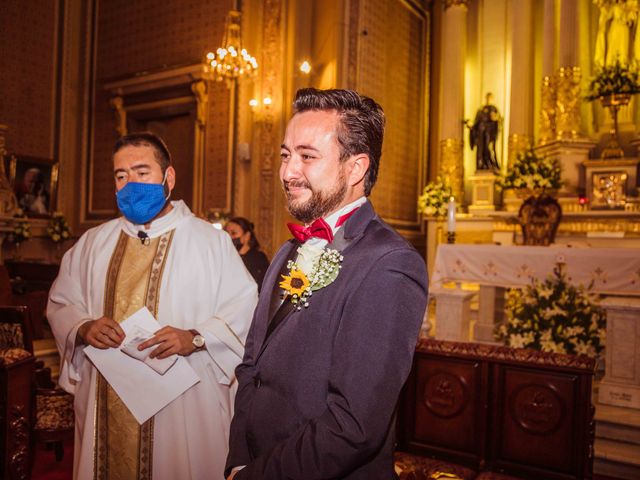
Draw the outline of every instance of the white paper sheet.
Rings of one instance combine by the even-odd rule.
[[[119,348],[111,348],[103,350],[90,346],[86,346],[84,352],[116,392],[140,424],[146,421],[200,380],[185,358],[180,356],[173,367],[168,370],[164,375],[160,375],[141,362],[121,352]],[[137,327],[153,332],[157,331],[160,326],[145,306],[120,323],[126,335],[123,344],[131,340],[131,335]]]

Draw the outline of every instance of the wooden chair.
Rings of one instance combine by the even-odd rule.
[[[73,396],[56,387],[51,378],[50,369],[37,362],[30,378],[34,400],[34,406],[31,423],[33,427],[33,440],[51,446],[54,450],[57,461],[61,460],[63,456],[63,441],[73,437],[74,425]],[[0,306],[0,347],[9,348],[19,348],[23,349],[33,356],[33,349],[29,310],[26,306]]]
[[[554,242],[557,230],[562,217],[562,210],[556,199],[544,193],[538,196],[532,196],[527,199],[520,208],[518,215],[523,234],[523,244],[528,245],[547,246]]]

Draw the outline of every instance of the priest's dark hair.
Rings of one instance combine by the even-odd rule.
[[[259,250],[260,245],[258,241],[254,232],[254,224],[246,218],[237,216],[239,217],[233,217],[228,220],[227,219],[227,223],[234,223],[238,225],[243,230],[243,234],[244,233],[250,232],[249,248]]]
[[[136,146],[134,147],[147,146],[152,147],[154,151],[154,156],[161,168],[163,175],[166,170],[172,164],[171,155],[165,143],[160,137],[153,133],[148,131],[143,132],[136,132],[122,136],[116,142],[113,149],[112,156],[116,154],[118,151],[127,146]]]
[[[369,168],[365,176],[364,186],[365,196],[369,195],[377,179],[384,135],[385,119],[382,107],[372,99],[354,91],[337,89],[323,90],[312,88],[305,88],[297,91],[294,103],[294,109],[296,113],[315,110],[326,111],[336,111],[340,120],[337,130],[337,139],[340,146],[340,160],[345,161],[351,156],[364,153],[368,155],[370,162]]]

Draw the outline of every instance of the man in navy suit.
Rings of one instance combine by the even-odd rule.
[[[254,479],[396,479],[393,466],[394,412],[399,393],[409,372],[427,298],[427,276],[424,261],[412,247],[378,217],[367,198],[376,181],[383,143],[384,113],[376,102],[353,91],[305,89],[298,91],[281,150],[280,176],[291,215],[305,225],[290,225],[294,238],[281,246],[266,275],[247,341],[243,363],[235,370],[239,383],[230,435],[230,450],[224,475],[235,480]]]

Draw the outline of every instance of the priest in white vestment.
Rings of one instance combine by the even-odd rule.
[[[242,360],[245,339],[257,299],[256,284],[246,270],[228,234],[195,217],[182,201],[167,201],[176,181],[169,153],[162,140],[151,133],[129,135],[118,140],[114,149],[114,171],[118,205],[124,216],[89,230],[63,258],[59,275],[51,289],[47,313],[61,356],[60,385],[75,396],[75,419],[74,479],[222,479],[235,391],[234,368]],[[152,356],[162,358],[175,354],[184,356],[201,380],[141,426],[84,353],[86,344],[103,349],[119,347],[125,335],[118,324],[143,306],[147,307],[158,321],[158,332],[140,348],[152,348]]]

